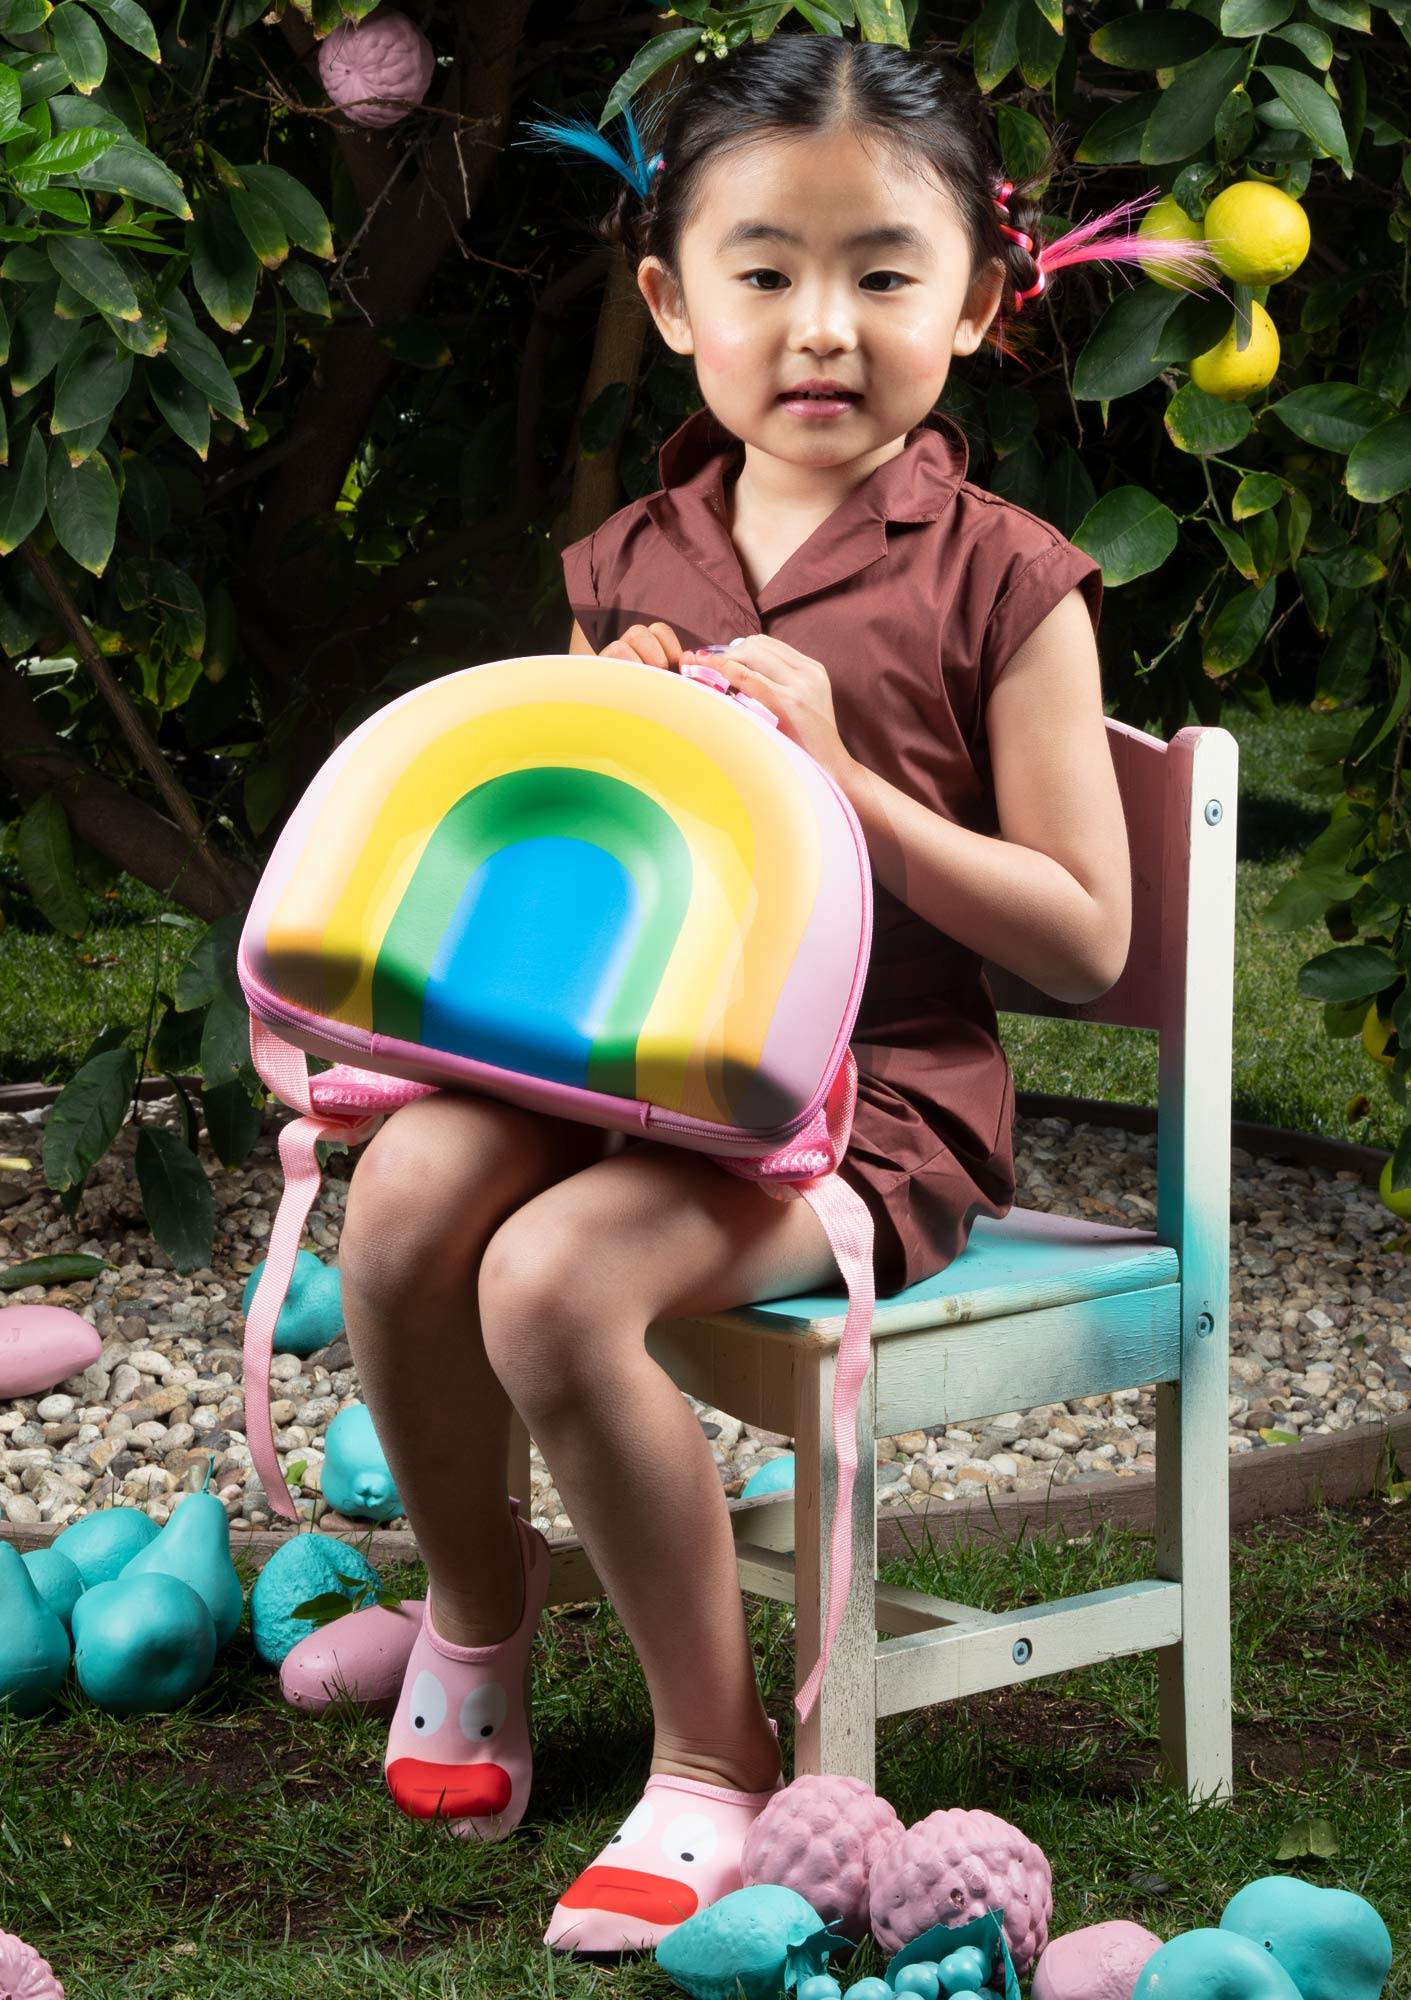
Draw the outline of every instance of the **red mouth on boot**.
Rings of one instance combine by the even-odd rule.
[[[560,1897],[561,1908],[589,1908],[613,1912],[651,1923],[674,1924],[694,1915],[699,1903],[696,1891],[678,1880],[629,1869],[597,1864],[590,1866]]]
[[[422,1818],[445,1817],[476,1817],[505,1811],[510,1802],[513,1782],[508,1772],[493,1762],[462,1764],[441,1764],[408,1757],[394,1760],[386,1770],[387,1785],[400,1808],[411,1816]]]

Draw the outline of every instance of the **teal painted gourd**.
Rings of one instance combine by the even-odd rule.
[[[325,1455],[320,1488],[327,1503],[349,1518],[385,1521],[405,1511],[374,1427],[370,1411],[365,1403],[355,1403],[338,1412],[329,1424],[325,1436]]]
[[[69,1636],[62,1622],[38,1590],[22,1558],[12,1544],[0,1540],[0,1711],[25,1718],[41,1714],[57,1696],[64,1682],[70,1659]]]
[[[137,1574],[162,1573],[176,1576],[191,1586],[202,1599],[211,1615],[218,1649],[225,1646],[240,1626],[244,1605],[243,1590],[230,1553],[228,1519],[222,1502],[204,1488],[181,1497],[159,1535],[133,1557],[120,1573],[121,1582]]]
[[[771,1493],[793,1492],[796,1482],[796,1461],[794,1453],[782,1453],[759,1466],[746,1482],[741,1497],[750,1498]]]
[[[274,1352],[312,1353],[331,1343],[345,1328],[338,1266],[325,1265],[312,1251],[301,1249],[297,1254],[290,1285],[276,1323],[273,1345]],[[250,1273],[242,1294],[242,1313],[248,1316],[265,1262],[261,1260]]]
[[[66,1633],[71,1632],[72,1608],[84,1589],[83,1579],[75,1564],[61,1551],[51,1544],[24,1552],[21,1558],[35,1587],[64,1626]]]
[[[1272,1955],[1295,1983],[1303,2000],[1378,2000],[1391,1967],[1393,1951],[1389,1929],[1373,1905],[1355,1892],[1314,1884],[1293,1876],[1273,1875],[1248,1884],[1231,1899],[1220,1920],[1220,1929],[1241,1935]]]
[[[781,2000],[789,1946],[801,1944],[824,1928],[822,1920],[803,1896],[780,1885],[756,1885],[731,1892],[671,1929],[656,1947],[656,1958],[661,1967],[692,2000],[738,2000],[737,1987],[746,2000]]]
[[[104,1506],[78,1518],[63,1529],[50,1545],[66,1556],[80,1572],[86,1590],[116,1577],[130,1560],[159,1533],[159,1525],[140,1509],[124,1506]]]
[[[160,1571],[121,1576],[84,1592],[74,1611],[74,1665],[81,1688],[105,1713],[127,1717],[173,1711],[191,1698],[208,1681],[216,1654],[215,1626],[202,1596],[180,1578]]]
[[[331,1536],[312,1532],[295,1534],[279,1546],[258,1573],[250,1593],[251,1631],[258,1654],[271,1665],[279,1666],[293,1646],[318,1628],[312,1620],[291,1615],[300,1603],[334,1591],[354,1602],[365,1585],[379,1586],[378,1573],[359,1550]]]
[[[1302,2000],[1297,1985],[1270,1952],[1231,1930],[1202,1929],[1181,1934],[1165,1943],[1142,1967],[1131,2000]]]

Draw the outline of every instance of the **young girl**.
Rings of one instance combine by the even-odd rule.
[[[968,482],[964,435],[934,408],[952,364],[1040,295],[1052,268],[1085,256],[1133,256],[1134,239],[1091,223],[1038,254],[1034,205],[1002,181],[977,109],[934,60],[891,47],[786,33],[705,66],[673,108],[657,159],[617,157],[588,125],[538,128],[613,162],[626,180],[613,221],[663,340],[693,361],[705,407],[660,452],[661,487],[564,551],[575,651],[680,669],[705,645],[731,645],[713,661],[836,778],[861,820],[875,873],[874,951],[853,1041],[861,1082],[845,1175],[874,1212],[877,1291],[888,1295],[942,1269],[964,1248],[975,1215],[1003,1217],[1013,1201],[1012,1090],[982,956],[1071,1002],[1100,995],[1120,974],[1129,939],[1129,860],[1106,735],[1096,642],[1100,569],[1044,521]],[[779,1747],[756,1688],[720,1474],[690,1406],[644,1348],[650,1324],[837,1286],[823,1226],[804,1201],[781,1203],[699,1155],[445,1090],[396,1112],[359,1159],[339,1252],[348,1332],[361,1383],[429,1573],[426,1612],[388,1737],[386,1778],[401,1807],[485,1840],[516,1827],[529,1799],[528,1654],[547,1586],[548,1550],[503,1488],[511,1404],[522,1413],[642,1663],[654,1711],[655,1745],[643,1798],[554,1910],[546,1942],[580,1954],[650,1948],[682,1920],[736,1886],[743,1834],[781,1782]],[[1198,250],[1142,242],[1142,254],[1198,270]]]

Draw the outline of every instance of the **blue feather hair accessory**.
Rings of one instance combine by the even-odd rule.
[[[525,129],[535,136],[529,140],[520,142],[559,152],[578,152],[613,168],[646,201],[653,176],[664,161],[660,152],[648,159],[629,107],[624,105],[622,112],[630,148],[630,158],[626,156],[596,129],[587,117],[557,118],[527,122]]]

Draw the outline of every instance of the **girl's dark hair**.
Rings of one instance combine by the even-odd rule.
[[[1180,281],[1197,284],[1214,270],[1203,240],[1135,238],[1130,218],[1160,191],[1106,212],[1046,245],[1040,240],[1037,189],[1046,185],[1059,158],[1054,146],[1036,172],[1007,186],[1008,224],[1032,249],[1003,232],[1006,218],[995,203],[1002,173],[986,103],[938,54],[802,31],[783,31],[703,64],[675,97],[648,160],[629,112],[624,114],[632,153],[623,155],[585,121],[554,121],[530,126],[543,142],[582,151],[614,165],[624,182],[598,233],[622,245],[634,266],[650,254],[677,272],[679,245],[708,166],[722,156],[776,132],[840,129],[875,135],[911,165],[930,169],[949,192],[969,240],[973,270],[998,259],[1007,277],[996,322],[1003,320],[1062,266],[1096,258],[1132,261],[1159,263]],[[1005,337],[992,327],[985,339],[1004,349]]]

